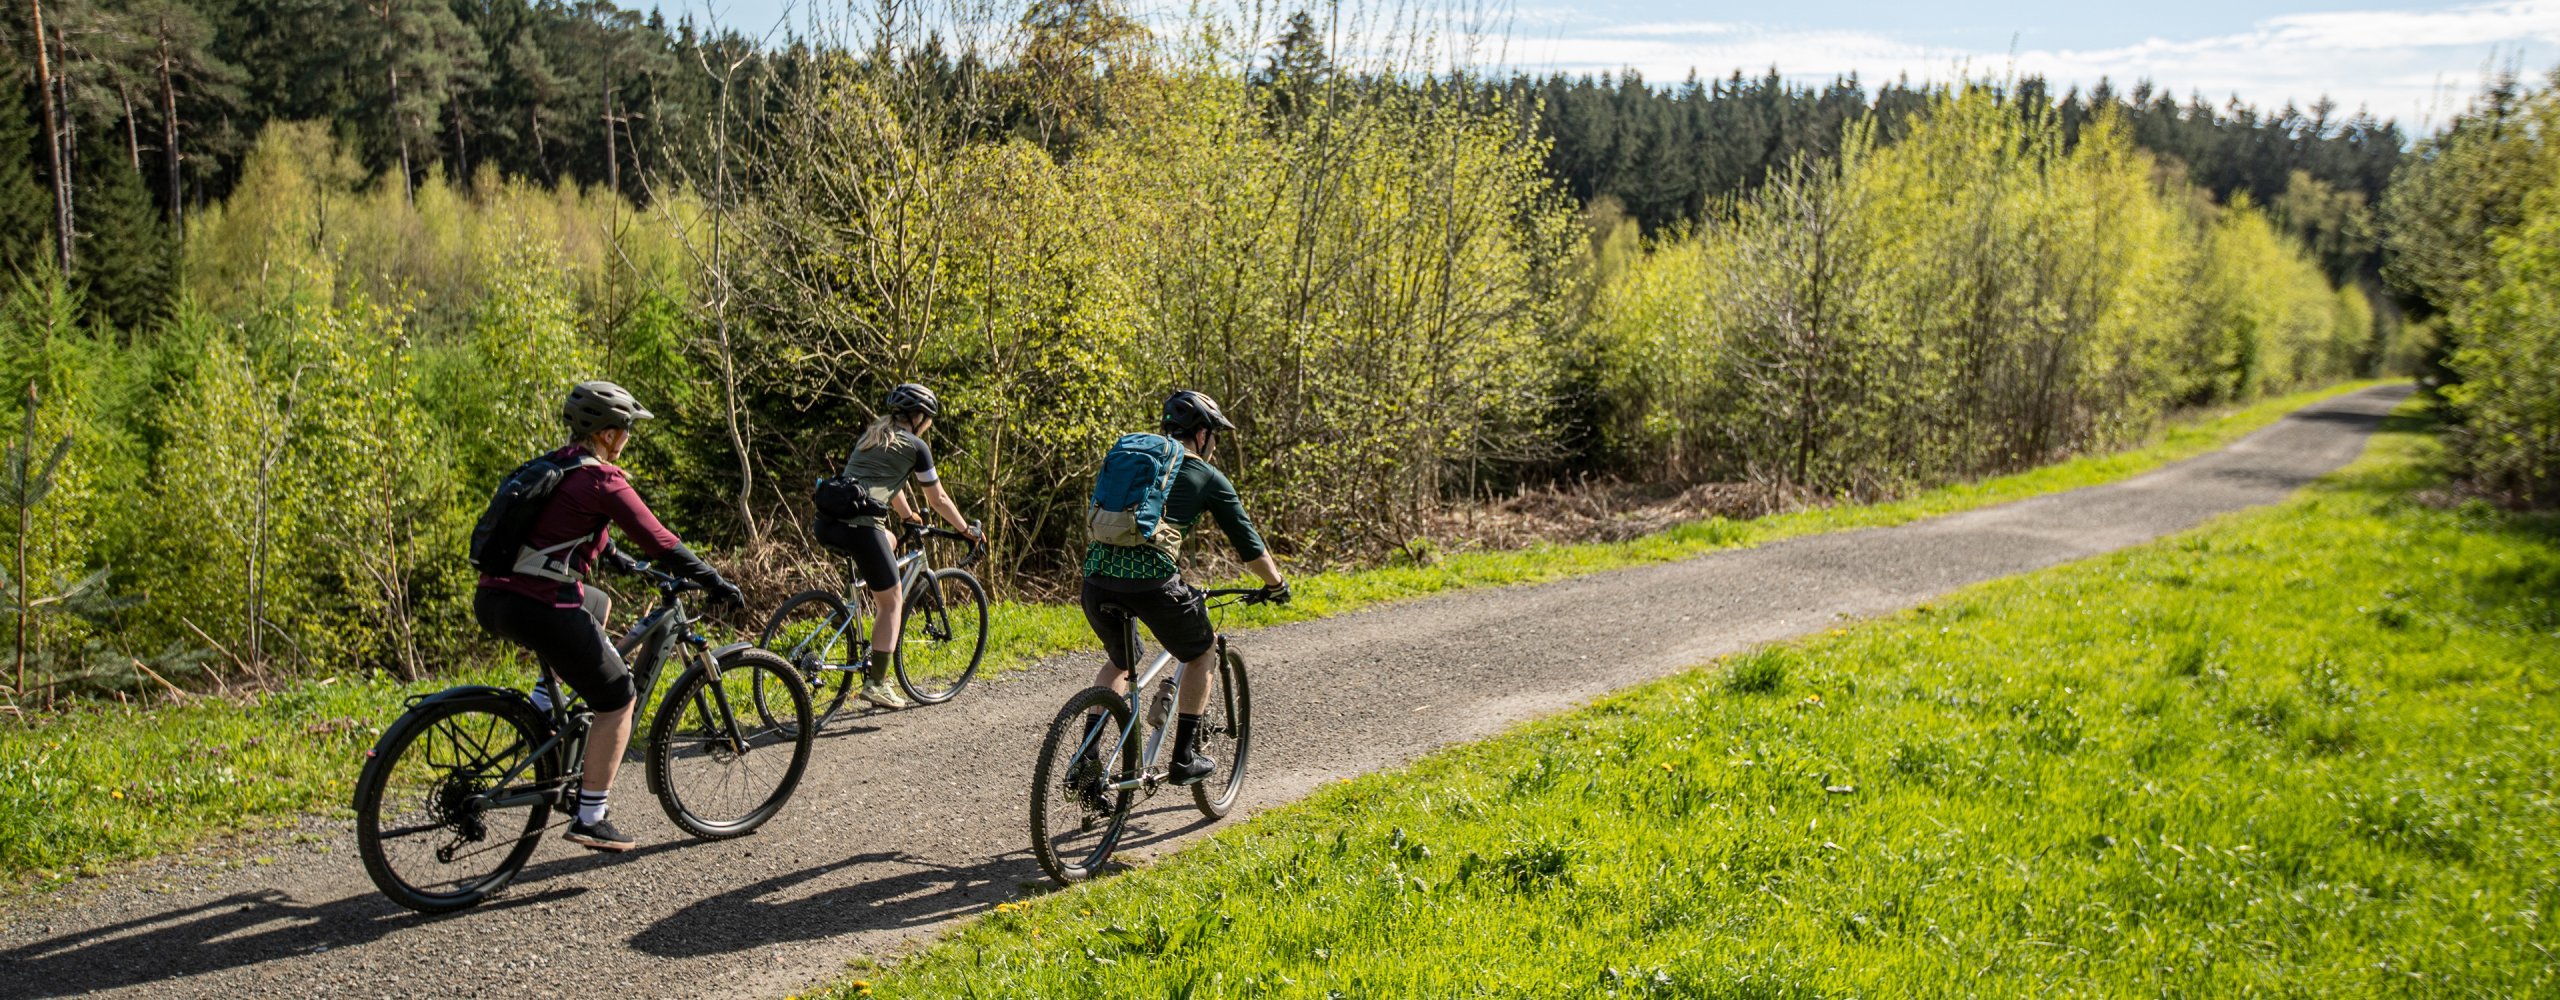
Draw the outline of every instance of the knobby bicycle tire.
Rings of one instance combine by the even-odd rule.
[[[1210,677],[1214,685],[1201,725],[1198,749],[1218,762],[1220,772],[1192,786],[1195,805],[1207,817],[1220,820],[1230,812],[1243,787],[1251,744],[1251,692],[1243,658],[1221,641],[1217,669]]]
[[[985,588],[972,574],[960,569],[945,569],[919,579],[910,592],[894,664],[899,685],[908,696],[919,704],[937,704],[949,701],[967,687],[983,659],[987,642],[988,602]]]
[[[466,805],[539,745],[543,722],[528,702],[496,695],[438,698],[421,703],[393,722],[368,752],[352,797],[359,853],[370,880],[390,899],[411,910],[438,914],[468,908],[508,885],[535,851],[552,809],[549,796],[522,808],[521,824],[504,819],[516,808],[494,813]],[[407,859],[411,846],[433,851],[438,864],[478,861],[441,882],[424,881],[426,858]],[[520,777],[528,786],[557,779],[559,766],[548,754]]]
[[[653,720],[648,755],[648,780],[671,821],[690,835],[705,839],[726,839],[748,834],[773,817],[788,801],[806,769],[814,731],[806,686],[792,666],[770,651],[751,648],[731,652],[718,663],[718,682],[700,666],[689,668],[674,684]],[[784,707],[753,701],[753,693],[762,686],[783,692]],[[692,778],[698,771],[712,776],[707,785]]]
[[[1104,687],[1089,687],[1071,698],[1059,711],[1048,729],[1035,764],[1030,801],[1030,826],[1034,856],[1048,874],[1063,885],[1089,880],[1107,863],[1124,831],[1135,795],[1134,789],[1111,792],[1085,783],[1125,779],[1137,775],[1143,734],[1130,732],[1131,711],[1128,700]],[[1117,770],[1101,768],[1097,761],[1076,759],[1086,736],[1087,716],[1098,708],[1108,720],[1094,747],[1094,758],[1109,754],[1111,742],[1124,733]]]

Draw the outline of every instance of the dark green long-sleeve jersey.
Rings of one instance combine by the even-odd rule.
[[[1239,559],[1250,561],[1263,555],[1267,549],[1228,477],[1197,455],[1186,454],[1168,494],[1163,516],[1188,534],[1205,510],[1227,535]],[[1083,570],[1089,576],[1123,579],[1156,580],[1174,576],[1179,570],[1172,557],[1159,549],[1147,547],[1126,547],[1089,543]]]

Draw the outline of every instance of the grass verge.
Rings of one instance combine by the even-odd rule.
[[[410,694],[466,681],[524,683],[530,671],[503,664],[408,686],[377,677],[321,681],[239,702],[212,699],[148,709],[102,708],[40,718],[34,726],[0,725],[0,884],[42,890],[123,860],[171,850],[279,818],[343,810],[362,753]],[[1814,509],[1747,521],[1709,519],[1626,542],[1541,546],[1509,551],[1460,553],[1426,566],[1396,566],[1296,580],[1297,600],[1287,608],[1236,608],[1227,623],[1236,629],[1321,617],[1449,590],[1542,582],[1823,532],[1889,525],[2122,479],[2225,446],[2313,401],[2382,383],[2365,382],[2308,392],[2197,416],[2172,426],[2146,448],[2064,462],[2015,475],[1943,488],[1891,503]],[[1079,610],[1071,606],[1005,602],[994,608],[986,675],[1093,645]]]
[[[2560,518],[2422,505],[2411,494],[2439,480],[2434,442],[2402,421],[2357,464],[2292,502],[2109,557],[1969,589],[1933,607],[1741,655],[1392,772],[1350,780],[1231,828],[1155,867],[997,910],[871,983],[836,985],[837,997],[1080,996],[1780,997],[1854,995],[2547,995],[2560,986],[2551,913],[2560,902],[2560,703]]]

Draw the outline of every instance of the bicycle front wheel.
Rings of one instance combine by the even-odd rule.
[[[1217,667],[1210,675],[1212,687],[1198,734],[1197,750],[1217,762],[1220,770],[1210,778],[1191,786],[1197,809],[1212,819],[1224,818],[1231,810],[1242,789],[1251,742],[1251,693],[1243,659],[1221,640]]]
[[[1029,816],[1034,855],[1044,870],[1063,885],[1091,879],[1108,860],[1123,833],[1135,789],[1111,790],[1110,785],[1139,775],[1141,737],[1132,727],[1128,700],[1104,687],[1091,687],[1077,694],[1061,709],[1049,727],[1035,764]],[[1098,727],[1088,720],[1102,718]]]
[[[948,701],[968,685],[983,658],[987,640],[988,603],[984,587],[973,575],[959,569],[945,569],[919,581],[910,589],[894,665],[901,688],[917,703],[932,704]]]
[[[490,798],[534,792],[557,771],[552,760],[526,762],[539,746],[537,717],[528,702],[493,694],[442,697],[422,703],[393,723],[367,755],[353,798],[359,853],[370,879],[392,901],[419,912],[439,913],[468,908],[509,883],[536,848],[550,812],[550,794],[532,795],[522,804],[500,807]],[[512,772],[517,777],[502,788],[499,782]]]
[[[814,729],[807,691],[797,671],[769,650],[743,648],[723,658],[714,671],[690,668],[675,682],[653,721],[648,758],[648,779],[670,819],[689,834],[706,839],[725,839],[750,833],[775,815],[792,795],[806,767]]]
[[[780,656],[804,676],[816,726],[822,729],[842,708],[857,685],[866,654],[859,609],[833,593],[812,590],[793,596],[774,612],[762,630],[757,645]],[[755,690],[760,710],[766,708],[764,688]],[[768,713],[770,718],[789,714],[778,710]]]

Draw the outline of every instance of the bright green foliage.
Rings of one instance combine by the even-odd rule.
[[[2298,501],[2109,558],[1972,589],[1939,604],[1658,682],[1500,739],[1439,753],[1408,769],[1355,779],[1237,826],[1156,866],[1000,910],[868,984],[876,996],[1465,996],[2214,995],[2310,992],[2389,995],[2528,995],[2560,987],[2547,913],[2560,864],[2553,781],[2555,579],[2560,529],[2548,519],[2414,504],[2411,491],[2440,482],[2430,441],[2405,431],[2378,439],[2373,457]]]
[[[2394,236],[2394,278],[2445,312],[2440,328],[2447,341],[2445,367],[2455,381],[2442,392],[2462,426],[2457,450],[2484,486],[2522,499],[2545,503],[2560,497],[2560,296],[2560,146],[2551,130],[2560,123],[2560,91],[2550,85],[2527,91],[2497,87],[2446,132],[2424,144],[2387,205]]]
[[[1669,466],[1677,476],[1747,475],[1868,496],[2032,465],[2139,437],[2176,404],[2247,400],[2341,377],[2356,369],[2371,335],[2370,311],[2342,310],[2316,266],[2241,198],[2226,210],[2208,207],[2181,185],[2164,187],[2155,164],[2106,115],[2080,127],[2072,144],[2054,118],[2022,115],[1986,89],[1943,96],[1890,147],[1857,129],[1837,163],[1800,165],[1694,233],[1665,240],[1594,303],[1612,450],[1630,468]]]
[[[948,130],[977,111],[960,97],[918,92],[924,81],[849,61],[796,95],[754,206],[756,260],[739,272],[761,324],[759,387],[793,397],[820,422],[790,414],[799,467],[774,470],[785,482],[813,475],[842,452],[884,388],[911,379],[935,385],[951,403],[935,433],[953,462],[945,480],[986,505],[1010,542],[1044,568],[1082,542],[1080,514],[1093,462],[1116,434],[1152,428],[1156,402],[1177,385],[1207,390],[1251,431],[1233,438],[1217,460],[1255,493],[1255,514],[1298,549],[1341,560],[1409,539],[1427,507],[1505,469],[1558,456],[1547,419],[1565,330],[1565,270],[1577,234],[1509,112],[1458,96],[1402,91],[1337,98],[1308,93],[1279,128],[1265,126],[1274,96],[1216,69],[1215,55],[1189,66],[1111,81],[1112,115],[1076,111],[1071,161],[1028,139],[972,143]]]

